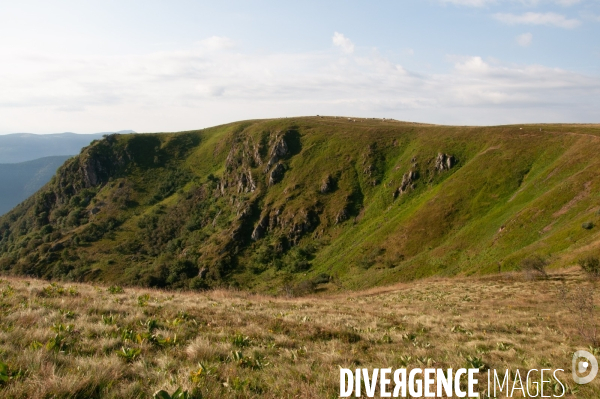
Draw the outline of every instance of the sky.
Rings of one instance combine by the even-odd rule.
[[[351,1],[142,1],[36,1],[0,2],[0,134],[21,132],[52,133],[67,131],[86,133],[130,129],[140,132],[192,130],[245,119],[319,115],[389,118],[408,121],[457,125],[486,125],[550,122],[600,123],[600,0],[433,0]]]

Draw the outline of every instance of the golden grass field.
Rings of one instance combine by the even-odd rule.
[[[586,386],[576,386],[571,379],[571,356],[576,349],[595,350],[576,330],[578,313],[570,310],[561,286],[593,288],[591,283],[575,268],[553,272],[546,280],[526,280],[522,274],[507,274],[477,278],[431,279],[367,291],[296,298],[258,296],[236,291],[176,292],[77,284],[58,285],[39,280],[5,278],[0,281],[0,361],[8,366],[0,391],[0,398],[150,398],[159,388],[173,393],[179,386],[193,397],[214,398],[334,398],[339,396],[339,368],[424,367],[446,368],[477,367],[499,369],[563,368],[562,381],[569,385],[565,397],[594,398],[600,397],[600,378]],[[486,388],[485,374],[480,374],[480,389]]]

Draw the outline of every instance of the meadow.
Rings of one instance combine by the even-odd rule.
[[[596,398],[600,395],[600,380],[581,386],[574,384],[571,375],[571,356],[576,349],[584,349],[599,354],[588,334],[598,314],[586,314],[576,295],[582,288],[593,293],[596,285],[577,268],[553,271],[546,279],[528,279],[521,273],[513,272],[483,277],[431,278],[410,283],[358,292],[326,293],[294,298],[258,295],[242,291],[222,290],[190,292],[82,284],[58,284],[40,280],[7,277],[0,281],[0,398],[151,398],[158,389],[173,394],[178,388],[190,398],[334,398],[339,396],[339,368],[413,368],[417,367],[527,370],[533,368],[565,369],[560,379],[566,386],[565,397]],[[555,380],[546,385],[546,394],[561,395],[561,387]],[[480,378],[480,390],[486,390],[486,378]]]

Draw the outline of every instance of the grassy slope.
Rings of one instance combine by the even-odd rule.
[[[311,117],[240,122],[186,134],[153,136],[169,162],[152,167],[151,159],[138,164],[96,191],[88,210],[100,201],[105,206],[90,221],[100,222],[109,217],[119,217],[124,224],[100,240],[76,248],[85,271],[81,278],[132,283],[156,266],[156,255],[120,256],[114,246],[139,236],[139,222],[146,216],[171,213],[186,221],[191,211],[183,205],[199,185],[213,191],[206,177],[211,174],[224,181],[240,170],[227,171],[226,158],[235,142],[266,143],[261,150],[265,161],[269,151],[268,140],[278,131],[292,130],[298,134],[297,142],[290,143],[291,154],[283,161],[287,169],[282,182],[268,188],[262,165],[251,168],[259,189],[251,193],[237,193],[233,188],[224,196],[209,195],[203,202],[205,222],[201,230],[183,234],[184,228],[176,226],[172,237],[183,240],[174,251],[176,257],[189,258],[199,264],[237,246],[235,267],[226,280],[257,290],[276,290],[287,281],[299,281],[324,273],[335,277],[339,287],[356,289],[436,275],[446,276],[514,270],[523,258],[534,253],[550,256],[553,266],[567,266],[581,256],[600,251],[598,227],[588,230],[581,228],[582,222],[600,222],[598,214],[600,129],[597,125],[530,125],[487,127],[451,127],[373,120]],[[253,256],[287,233],[291,225],[302,222],[305,213],[314,208],[320,222],[299,240],[299,247],[316,247],[309,271],[293,272],[275,267],[268,261],[258,269]],[[240,209],[250,204],[253,210],[246,223],[253,227],[266,212],[281,208],[281,219],[288,223],[274,229],[258,242],[250,241],[248,228],[230,243]],[[188,170],[192,176],[183,181],[178,190],[155,203],[148,200],[165,180],[171,179],[166,169]],[[413,190],[394,199],[393,194],[405,173],[416,167],[421,176]],[[439,152],[454,155],[459,163],[449,171],[434,172],[433,161]],[[336,179],[337,190],[323,195],[318,190],[327,175]],[[18,219],[32,213],[30,201],[3,221]],[[28,245],[39,233],[32,227],[25,238],[14,238],[13,244]],[[63,228],[62,243],[86,226]],[[342,223],[335,223],[336,215],[345,208],[350,217]],[[135,136],[121,135],[118,144],[123,149]],[[119,199],[125,192],[131,207],[123,206]],[[183,138],[194,138],[187,147],[177,143]]]
[[[506,369],[519,370],[523,379],[528,369],[564,369],[556,375],[567,387],[566,398],[597,398],[600,391],[600,379],[588,385],[576,386],[571,379],[571,356],[576,349],[589,350],[589,342],[577,334],[578,316],[569,310],[558,287],[582,288],[588,296],[593,286],[574,270],[562,271],[543,281],[524,281],[519,274],[506,273],[502,277],[480,278],[427,279],[413,283],[364,292],[290,299],[268,297],[220,290],[203,293],[171,292],[134,288],[119,289],[79,284],[66,286],[52,285],[42,281],[11,278],[0,281],[0,362],[8,365],[9,381],[0,382],[0,398],[149,398],[158,388],[173,392],[179,387],[194,393],[194,398],[288,398],[336,398],[339,394],[339,368],[446,368],[477,367],[496,369],[501,376]],[[544,395],[562,396],[562,388],[554,380],[544,386]],[[487,380],[485,372],[479,375],[479,391],[485,391]],[[539,372],[530,375],[539,382]]]

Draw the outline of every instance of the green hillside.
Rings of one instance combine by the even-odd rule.
[[[240,122],[197,131],[168,134],[111,135],[92,144],[77,157],[67,160],[49,184],[0,220],[0,269],[5,273],[56,279],[163,287],[200,289],[219,286],[235,286],[260,291],[298,293],[320,289],[354,289],[435,275],[449,276],[515,270],[523,258],[536,254],[548,257],[553,267],[567,266],[582,256],[600,252],[600,238],[597,225],[600,221],[600,125],[531,125],[484,127],[453,127],[406,123],[389,120],[308,117]]]

